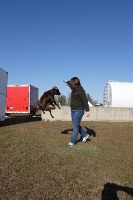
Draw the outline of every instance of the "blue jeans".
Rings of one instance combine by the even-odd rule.
[[[74,144],[75,144],[77,140],[78,134],[79,133],[81,134],[82,138],[86,136],[87,134],[84,130],[80,125],[80,123],[84,114],[84,110],[71,110],[71,115],[73,126],[73,130],[71,138],[70,137],[70,142]]]

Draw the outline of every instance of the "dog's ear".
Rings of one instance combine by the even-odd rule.
[[[54,89],[58,89],[55,85],[53,88]]]

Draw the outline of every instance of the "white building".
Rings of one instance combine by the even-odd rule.
[[[110,107],[129,107],[133,108],[133,82],[121,82],[113,81],[109,81],[109,82],[105,84],[104,88],[103,103],[105,107],[109,106]]]

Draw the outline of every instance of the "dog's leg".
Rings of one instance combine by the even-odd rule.
[[[46,111],[49,111],[52,118],[54,118],[54,117],[51,112],[51,110],[54,110],[56,108],[54,107],[55,108],[51,107],[47,106],[48,107],[44,107],[45,112]]]
[[[55,101],[53,102],[55,106],[56,105],[60,110],[62,108],[59,107],[59,103],[58,105]]]
[[[51,101],[49,103],[55,108],[56,108],[55,105],[60,109],[61,109],[59,105],[60,104],[57,104],[54,98],[55,97],[51,98]]]
[[[43,114],[45,114],[43,106],[40,106],[41,111],[42,109]]]
[[[51,101],[49,103],[54,107],[50,109],[55,109],[56,107],[55,108],[55,103]]]
[[[52,118],[54,118],[54,117],[51,112],[51,110],[49,111]]]

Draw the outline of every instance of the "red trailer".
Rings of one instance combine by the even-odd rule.
[[[8,85],[7,88],[6,105],[6,114],[17,113],[22,113],[35,114],[38,109],[38,93],[39,89],[38,88],[31,85]]]

